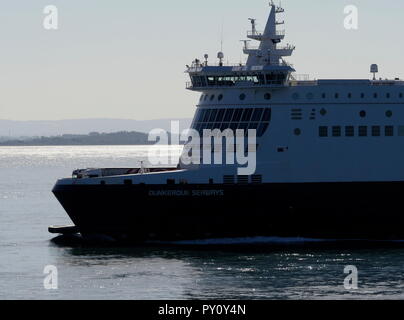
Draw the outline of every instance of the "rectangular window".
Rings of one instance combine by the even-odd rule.
[[[224,119],[225,122],[230,122],[232,119],[234,111],[234,109],[228,109],[226,112]]]
[[[332,129],[333,138],[334,137],[341,137],[341,127],[339,126],[334,126]]]
[[[328,137],[328,127],[324,126],[320,126],[322,127],[319,127],[319,136],[322,137]]]
[[[242,121],[245,122],[249,122],[251,118],[253,110],[254,109],[245,109],[242,117]]]
[[[234,113],[233,120],[231,121],[235,122],[239,122],[241,118],[243,111],[243,109],[236,109]]]
[[[345,129],[345,136],[348,137],[354,137],[355,135],[355,130],[354,126],[346,126]]]
[[[209,122],[215,122],[218,110],[216,109],[217,110],[212,110],[212,113],[211,111]]]
[[[207,110],[205,110],[203,121],[204,123],[205,121],[205,123],[209,121],[211,112],[213,110],[209,109]]]
[[[266,109],[265,110],[262,121],[267,122],[269,122],[271,119],[271,109],[268,108]]]
[[[225,109],[220,109],[217,116],[216,121],[217,122],[221,123],[223,120],[223,119],[225,113]]]
[[[263,109],[261,108],[259,109],[255,109],[253,114],[252,119],[251,121],[255,122],[259,122],[260,121],[262,117]]]
[[[368,127],[366,126],[360,126],[359,129],[359,136],[362,137],[367,137],[368,133]]]
[[[388,137],[394,136],[394,127],[392,126],[386,126],[385,129],[385,136],[390,136]]]
[[[381,130],[380,126],[372,126],[372,135],[373,137],[377,137],[381,136]]]

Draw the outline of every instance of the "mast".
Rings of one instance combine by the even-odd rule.
[[[260,42],[258,47],[250,47],[247,39],[244,48],[244,53],[248,55],[247,66],[269,65],[273,66],[284,65],[283,57],[291,56],[296,47],[289,44],[283,47],[279,46],[285,36],[285,30],[277,30],[277,25],[283,25],[285,21],[277,21],[277,15],[285,11],[281,6],[277,6],[272,0],[269,5],[271,9],[264,32],[260,32],[256,30],[256,19],[250,18],[252,29],[247,34],[247,38]]]

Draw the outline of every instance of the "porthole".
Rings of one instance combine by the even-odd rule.
[[[338,99],[339,98],[339,94],[337,93],[335,93],[335,99]]]
[[[391,118],[393,116],[393,112],[391,110],[387,110],[389,111],[386,111],[386,117]]]
[[[401,92],[399,95],[399,98],[403,98],[404,96],[403,92],[402,94]]]
[[[327,114],[327,110],[323,108],[323,109],[320,110],[320,114],[323,116],[325,116]]]
[[[218,99],[220,102],[223,98],[223,96],[221,93],[218,97]]]
[[[365,94],[363,93],[361,93],[361,97],[362,99],[365,98]]]
[[[361,118],[365,118],[366,116],[366,111],[362,111],[361,110],[360,115]]]
[[[324,99],[326,98],[326,94],[324,92],[322,95],[323,100]]]
[[[269,93],[266,93],[264,96],[265,100],[270,100],[272,97],[273,96]]]
[[[213,101],[215,97],[215,95],[211,95],[210,100],[211,101]]]
[[[352,97],[352,93],[348,93],[348,98],[351,99]]]
[[[294,134],[297,136],[300,136],[302,132],[301,129],[297,128],[294,130]]]
[[[387,93],[386,96],[387,99],[389,99],[391,95],[389,94],[391,93]]]
[[[239,99],[241,100],[245,100],[246,99],[246,95],[243,93],[244,94],[240,94]]]
[[[378,94],[376,93],[375,92],[373,96],[375,99],[378,98]]]

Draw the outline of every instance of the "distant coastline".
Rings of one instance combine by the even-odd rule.
[[[103,133],[93,132],[87,135],[81,135],[67,134],[58,136],[42,137],[31,137],[15,138],[8,140],[5,138],[0,139],[0,146],[71,146],[94,145],[152,145],[156,143],[148,141],[148,134],[132,131],[133,132],[121,131],[123,132],[109,133]]]

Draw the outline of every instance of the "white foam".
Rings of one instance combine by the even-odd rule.
[[[185,245],[245,245],[249,244],[253,245],[262,244],[292,244],[315,243],[324,242],[329,240],[322,239],[300,238],[292,238],[270,237],[252,237],[248,238],[227,238],[219,239],[221,238],[213,239],[194,240],[172,241],[165,242],[161,241],[153,242],[148,242],[154,244],[162,244]]]

